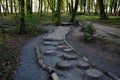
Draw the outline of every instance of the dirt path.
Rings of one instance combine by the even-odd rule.
[[[95,26],[95,27],[97,30],[97,35],[105,36],[104,37],[104,38],[111,42],[120,43],[120,29],[119,28],[115,28],[111,27],[98,24],[94,23],[91,25]]]
[[[74,26],[71,26],[71,30],[72,30],[68,36],[67,37],[67,41],[75,48],[78,53],[83,55],[85,56],[91,61],[96,64],[103,69],[105,69],[107,71],[111,72],[115,75],[120,78],[120,55],[118,55],[110,49],[112,49],[113,48],[109,48],[108,45],[107,47],[105,43],[100,43],[100,45],[98,41],[98,43],[94,43],[90,44],[91,43],[85,43],[82,39],[81,41],[81,36],[84,34],[81,32],[80,31],[81,28],[79,27],[75,28]],[[100,29],[100,25],[98,26],[96,25],[98,24],[94,24],[98,27],[95,28],[99,29],[100,32],[98,33],[104,35],[104,36],[108,35],[105,33],[105,34],[102,32],[112,32],[112,34],[115,33],[113,34],[118,34],[119,36],[119,29],[111,28],[104,26],[103,25]],[[113,31],[110,30],[114,29],[113,30]],[[114,45],[111,46],[114,47]],[[108,39],[110,38],[105,38]],[[120,39],[119,40],[120,42]],[[115,40],[114,41],[115,43]]]

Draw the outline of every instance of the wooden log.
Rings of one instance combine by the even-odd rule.
[[[56,73],[52,73],[50,76],[52,80],[60,80],[60,79]]]

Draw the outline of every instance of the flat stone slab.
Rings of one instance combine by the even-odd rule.
[[[61,41],[57,44],[62,45],[66,43],[63,41]]]
[[[66,46],[57,46],[58,51],[59,50],[62,50],[68,47]]]
[[[65,52],[72,52],[73,50],[69,48],[62,50]]]
[[[72,68],[72,64],[70,62],[66,61],[62,61],[57,63],[56,64],[56,68],[60,70],[70,70]]]
[[[52,50],[47,50],[49,51],[45,51],[44,54],[44,55],[48,56],[52,56],[56,55],[54,51]]]
[[[59,26],[55,31],[47,35],[44,39],[49,40],[49,39],[52,40],[50,39],[55,40],[64,40],[65,39],[65,35],[70,31],[70,27],[63,27]]]
[[[63,54],[61,57],[62,59],[67,60],[77,60],[78,59],[77,56],[68,54]]]
[[[52,42],[51,45],[56,46],[60,45],[57,43],[59,42]]]
[[[89,69],[85,71],[85,75],[84,79],[87,80],[102,80],[103,73],[100,71],[96,69]]]
[[[81,69],[88,69],[90,65],[88,65],[90,64],[82,60],[80,60],[77,64],[76,66]]]
[[[44,45],[51,45],[51,43],[46,41],[47,42],[43,42]]]

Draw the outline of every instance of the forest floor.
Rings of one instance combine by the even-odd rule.
[[[98,36],[100,33],[102,37],[97,40],[93,43],[87,43],[83,41],[81,35],[84,34],[80,32],[80,28],[82,27],[78,27],[70,26],[71,30],[70,34],[66,38],[69,43],[75,48],[78,53],[80,53],[85,56],[93,62],[95,63],[106,70],[111,72],[120,78],[120,43],[119,45],[120,38],[119,29],[116,29],[115,27],[119,28],[120,27],[119,24],[114,26],[114,24],[104,24],[106,25],[101,27],[101,24],[94,24],[98,30],[97,29],[98,34],[97,32]],[[43,34],[42,36],[33,37],[32,39],[29,39],[33,36],[29,37],[23,34],[22,36],[17,34],[13,35],[5,34],[5,41],[7,48],[5,46],[5,49],[1,50],[4,52],[0,53],[0,61],[1,59],[0,66],[0,79],[2,75],[4,80],[4,79],[11,80],[9,79],[14,80],[10,78],[16,68],[17,65],[19,68],[18,73],[16,72],[14,76],[14,79],[17,79],[22,76],[24,75],[21,74],[22,73],[26,72],[25,73],[26,78],[24,77],[23,78],[22,80],[34,80],[33,78],[42,78],[39,80],[47,80],[43,78],[47,75],[42,69],[38,70],[39,68],[37,64],[35,59],[34,46],[37,41],[42,38]],[[46,18],[46,16],[43,16],[43,17],[39,19],[37,16],[34,20],[29,19],[27,23],[30,23],[35,22],[33,23],[38,25],[36,26],[41,26],[53,24],[50,17]],[[10,20],[11,21],[13,22],[15,20],[11,20],[11,19],[7,21],[1,18],[1,22],[3,21],[4,23],[11,24]],[[56,28],[54,27],[50,27],[46,29],[48,29],[51,31],[52,31]],[[34,70],[33,72],[29,73],[29,71],[32,67]],[[66,16],[65,21],[69,19]],[[17,26],[13,24],[9,26]],[[34,76],[32,79],[30,76],[31,76],[34,75]],[[35,75],[33,74],[41,74],[39,75]],[[42,74],[38,72],[41,71],[42,73]],[[26,64],[26,62],[27,62],[29,64]],[[37,18],[37,21],[35,21],[36,19]],[[19,76],[19,74],[20,74],[22,75]],[[9,48],[10,50],[10,51],[8,50]],[[21,68],[23,68],[23,69],[19,69]],[[29,79],[28,79],[28,75],[29,77]],[[35,26],[37,25],[32,25]],[[113,34],[116,33],[118,34]],[[1,43],[0,46],[1,48]],[[29,62],[26,61],[31,61]],[[113,28],[111,28],[112,26]],[[16,30],[15,28],[14,30]],[[5,55],[4,53],[5,51]],[[43,20],[44,19],[46,20]],[[30,53],[32,54],[29,54]],[[5,74],[2,74],[3,73]],[[30,74],[27,74],[28,73]],[[17,75],[17,78],[16,77]]]
[[[83,41],[82,35],[83,37],[83,34],[80,29],[82,28],[80,27],[75,27],[71,26],[72,30],[68,36],[67,37],[67,41],[75,48],[77,52],[85,56],[91,61],[96,64],[103,69],[105,69],[107,71],[111,72],[115,75],[120,78],[120,50],[120,29],[115,28],[111,27],[98,24],[94,23],[93,24],[97,30],[97,34],[99,38],[93,43],[85,43],[87,42]]]

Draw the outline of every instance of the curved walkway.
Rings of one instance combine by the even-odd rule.
[[[42,35],[40,35],[31,39],[28,43],[24,45],[20,53],[20,63],[18,69],[13,76],[14,80],[48,80],[48,73],[39,67],[39,66],[36,59],[35,50],[35,44],[43,38],[44,34]],[[54,26],[49,26],[44,28],[50,29],[49,30],[49,32],[51,32],[56,29]]]

